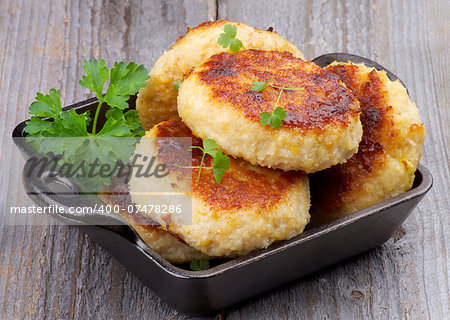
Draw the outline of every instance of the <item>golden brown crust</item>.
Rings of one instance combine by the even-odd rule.
[[[382,88],[381,81],[375,70],[370,72],[368,81],[364,81],[359,75],[359,68],[355,65],[346,66],[342,65],[335,65],[326,69],[339,76],[346,85],[355,95],[360,100],[362,113],[360,117],[363,128],[363,137],[360,143],[357,153],[344,164],[340,164],[328,169],[321,173],[317,173],[317,179],[314,179],[314,190],[324,189],[314,194],[314,196],[319,195],[321,199],[315,199],[323,206],[329,205],[326,209],[332,211],[338,209],[346,200],[346,194],[350,192],[356,192],[361,189],[365,178],[373,171],[383,166],[385,148],[390,146],[391,141],[385,138],[389,136],[395,137],[396,131],[392,118],[392,107],[387,105]]]
[[[285,90],[281,96],[278,105],[285,109],[287,116],[283,121],[283,126],[307,130],[320,130],[329,125],[345,127],[359,114],[359,103],[351,93],[339,80],[334,74],[322,69],[313,63],[295,57],[289,52],[246,50],[236,54],[222,53],[213,56],[204,64],[199,72],[199,79],[210,87],[214,98],[237,109],[246,117],[258,123],[261,112],[271,112],[274,108],[280,90],[269,86],[260,92],[251,91],[253,81],[268,81],[272,84],[292,88],[304,88],[300,90]]]
[[[230,166],[230,172],[225,174],[220,184],[217,184],[211,171],[203,174],[199,182],[193,184],[193,192],[210,205],[222,209],[236,209],[254,207],[258,207],[264,209],[273,207],[280,200],[285,191],[295,183],[294,177],[299,177],[303,174],[288,172],[281,172],[276,178],[268,176],[266,174],[247,169],[234,161]],[[206,165],[212,165],[211,158]]]
[[[261,168],[257,171],[242,161],[230,157],[230,170],[225,173],[220,184],[216,183],[212,169],[203,169],[199,181],[197,181],[198,169],[192,169],[192,189],[193,195],[199,198],[216,209],[228,210],[255,207],[259,207],[265,209],[275,205],[281,198],[284,192],[297,183],[298,179],[306,175],[302,172],[284,172],[280,170]],[[180,118],[176,118],[157,125],[156,130],[156,137],[191,137],[193,146],[203,147],[202,140],[194,136],[188,127],[184,124]],[[171,144],[164,143],[158,143],[156,138],[158,145],[158,160],[166,165],[170,171],[179,171],[180,169],[174,166],[180,160],[180,147],[175,139]],[[192,166],[199,166],[202,158],[202,151],[194,147],[192,151]],[[204,166],[210,168],[213,164],[213,158],[207,154],[204,161]]]
[[[311,183],[313,210],[333,216],[333,213],[342,211],[339,215],[347,214],[356,209],[361,209],[361,205],[349,205],[353,202],[366,203],[362,200],[356,200],[357,195],[366,196],[369,185],[378,183],[380,191],[385,187],[381,185],[384,181],[379,178],[381,172],[390,171],[392,165],[389,159],[398,157],[408,143],[408,139],[417,140],[417,147],[420,153],[422,139],[416,138],[425,135],[424,127],[420,122],[410,125],[406,125],[406,131],[398,116],[400,105],[392,106],[392,93],[387,92],[387,77],[374,69],[370,70],[362,65],[348,64],[333,64],[325,68],[329,71],[337,75],[360,101],[362,113],[360,117],[363,128],[363,136],[356,154],[345,163],[337,165],[313,175]],[[405,152],[405,159],[401,160],[404,169],[400,176],[392,176],[393,180],[407,179],[414,172],[415,168],[411,170],[411,166],[417,165],[418,159],[409,159]],[[373,195],[373,200],[367,201],[368,206],[405,190],[392,190],[386,188],[387,192],[393,192],[380,197]],[[413,111],[404,108],[404,113]],[[397,104],[405,104],[401,99]]]

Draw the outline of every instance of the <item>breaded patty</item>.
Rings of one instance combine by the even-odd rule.
[[[347,163],[335,166],[322,172],[315,174],[311,177],[312,197],[312,220],[315,225],[333,220],[397,195],[412,188],[414,173],[418,165],[426,132],[424,126],[419,117],[418,109],[408,96],[406,90],[398,80],[394,82],[388,79],[385,72],[366,67],[362,64],[340,63],[336,62],[325,68],[339,77],[360,101],[362,111],[361,120],[363,127],[363,137],[358,151]]]
[[[222,53],[213,56],[188,75],[180,87],[178,98],[178,106],[179,114],[188,127],[199,137],[214,139],[227,154],[245,159],[251,163],[286,170],[302,170],[308,173],[322,170],[338,163],[344,162],[355,153],[362,135],[362,129],[359,117],[359,102],[336,76],[312,63],[295,57],[287,52],[247,50],[236,54]],[[260,113],[265,112],[272,112],[276,105],[283,108],[287,115],[279,129],[275,129],[260,123]],[[284,90],[280,96],[280,89],[267,86],[260,92],[250,90],[254,81],[268,81],[274,85],[299,90]]]
[[[243,44],[244,48],[251,49],[286,51],[291,52],[293,55],[304,59],[303,55],[296,46],[275,32],[259,30],[242,23],[223,20],[204,23],[193,29],[189,29],[186,35],[179,38],[173,46],[158,59],[150,73],[150,78],[146,87],[141,89],[138,96],[137,106],[144,128],[148,130],[161,121],[167,120],[177,116],[177,92],[172,86],[174,81],[179,80],[193,68],[199,65],[215,54],[222,52],[231,52],[229,48],[224,48],[217,43],[219,36],[223,31],[225,24],[231,24],[237,26],[237,37]]]
[[[119,206],[120,210],[119,214],[139,235],[143,242],[169,262],[176,263],[184,263],[192,261],[194,259],[209,259],[209,257],[190,247],[173,235],[162,229],[156,224],[137,211],[130,212],[129,208],[134,205],[131,199],[128,186],[124,183],[120,181],[114,181],[111,186],[104,187],[103,192],[99,195],[106,204],[114,206]]]
[[[175,141],[168,143],[163,144],[155,143],[158,163],[164,163],[168,171],[175,175],[172,184],[174,191],[179,191],[178,186],[186,179],[192,182],[192,223],[183,225],[171,225],[172,216],[160,215],[155,212],[143,213],[164,225],[166,230],[180,238],[193,248],[210,256],[219,257],[233,257],[245,254],[255,249],[268,247],[274,241],[288,239],[301,233],[309,220],[309,187],[307,175],[302,172],[286,172],[252,165],[243,160],[231,158],[230,169],[226,171],[220,183],[216,183],[212,170],[203,169],[197,182],[198,168],[193,169],[188,176],[183,176],[184,169],[177,167],[181,157],[179,151],[185,149]],[[150,137],[192,137],[192,146],[202,146],[202,140],[194,136],[181,119],[177,118],[157,125],[146,134]],[[159,190],[158,180],[137,178],[133,176],[130,181],[130,191],[134,204],[145,204],[153,201],[141,192],[148,190]],[[195,148],[192,152],[192,166],[199,166],[203,152]],[[207,154],[204,165],[209,168],[213,163],[213,159]],[[145,152],[138,144],[136,152]]]

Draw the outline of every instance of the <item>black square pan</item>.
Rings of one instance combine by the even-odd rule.
[[[172,264],[161,257],[146,245],[132,228],[126,225],[119,225],[115,222],[110,225],[90,225],[88,217],[57,216],[57,218],[67,223],[76,225],[95,240],[169,304],[180,311],[192,315],[206,314],[233,304],[288,282],[384,243],[390,238],[432,186],[432,175],[423,165],[417,169],[413,189],[402,194],[322,226],[310,229],[290,240],[277,243],[265,249],[255,251],[243,257],[220,263],[205,271],[191,271]],[[52,204],[86,206],[101,201],[94,197],[80,196],[75,199],[62,198],[48,190],[49,181],[24,177],[23,181],[28,194],[38,205],[45,206]],[[397,80],[396,76],[371,60],[349,54],[337,53],[322,56],[312,60],[322,67],[336,60],[345,62],[349,60],[386,70],[391,80]],[[70,106],[64,109],[72,108],[79,112],[95,109],[97,99],[90,99]],[[14,139],[26,159],[33,153],[23,139]],[[24,137],[25,122],[21,122],[13,131],[13,137]],[[135,108],[135,98],[130,100],[130,107]],[[54,178],[64,180],[64,176]],[[65,185],[68,181],[59,181]]]

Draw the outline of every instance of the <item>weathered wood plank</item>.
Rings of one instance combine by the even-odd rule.
[[[299,46],[309,59],[327,52],[345,51],[372,58],[394,71],[407,84],[427,126],[428,134],[422,162],[433,172],[435,186],[393,239],[382,247],[231,308],[225,312],[226,318],[261,319],[287,318],[334,319],[362,318],[375,319],[444,319],[450,309],[449,284],[450,196],[449,168],[450,122],[448,49],[450,8],[445,1],[318,1],[218,0],[218,17],[241,21],[263,28],[271,26]],[[214,0],[158,1],[104,1],[0,0],[0,81],[0,144],[2,148],[0,159],[0,204],[11,198],[22,205],[31,203],[20,188],[9,188],[11,179],[18,179],[16,173],[20,168],[19,156],[8,153],[10,134],[15,124],[27,118],[27,107],[37,91],[47,92],[51,87],[60,87],[64,104],[85,99],[89,94],[76,83],[82,74],[81,61],[93,57],[103,57],[110,63],[116,60],[133,60],[148,67],[190,26],[215,18],[216,4]],[[0,319],[140,318],[144,319],[185,318],[168,306],[101,248],[75,228],[7,226],[0,220]]]
[[[435,180],[435,187],[406,222],[396,237],[382,247],[278,291],[273,292],[229,311],[228,318],[256,318],[270,319],[277,315],[287,318],[340,319],[356,318],[391,319],[443,319],[449,313],[449,246],[450,237],[449,208],[449,154],[450,136],[448,123],[450,116],[448,92],[449,68],[448,62],[449,34],[448,21],[450,8],[443,2],[435,1],[424,3],[420,1],[257,1],[224,0],[219,2],[219,18],[243,21],[258,27],[265,28],[269,25],[295,43],[310,59],[328,52],[348,52],[368,57],[375,60],[395,72],[408,86],[413,99],[419,107],[428,131],[428,135],[422,161],[433,173]]]
[[[22,205],[31,204],[22,189],[15,187],[10,179],[17,179],[19,154],[6,151],[10,148],[10,135],[15,125],[27,118],[27,110],[37,91],[47,92],[52,87],[61,89],[62,103],[67,104],[84,99],[92,95],[79,87],[78,82],[83,72],[81,62],[92,57],[103,58],[110,64],[117,60],[133,60],[150,68],[156,58],[176,40],[186,29],[215,17],[215,3],[211,1],[192,0],[184,1],[56,1],[50,0],[36,1],[16,1],[0,0],[0,100],[2,104],[0,111],[1,177],[0,198],[2,206],[10,196]],[[106,252],[76,228],[56,226],[49,227],[17,226],[5,225],[0,219],[0,319],[84,319],[88,318],[107,319],[140,318],[151,319],[174,318],[179,314],[169,307]]]

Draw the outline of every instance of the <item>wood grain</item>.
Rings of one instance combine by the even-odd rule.
[[[31,204],[20,185],[19,171],[22,166],[17,152],[11,152],[10,134],[15,125],[27,118],[27,107],[37,91],[47,92],[52,87],[61,88],[63,104],[82,100],[89,94],[76,83],[82,74],[81,60],[99,56],[110,62],[117,60],[132,60],[150,67],[160,54],[191,26],[216,18],[242,21],[260,28],[271,27],[298,45],[309,59],[325,53],[342,51],[361,55],[373,59],[396,73],[407,85],[412,98],[417,104],[428,132],[422,162],[434,174],[435,186],[393,238],[381,247],[268,293],[232,307],[212,317],[236,319],[445,319],[450,313],[449,276],[450,258],[450,196],[450,131],[449,66],[448,62],[450,7],[447,1],[327,1],[209,0],[148,1],[144,0],[112,1],[0,0],[0,117],[0,202],[3,211],[6,203]],[[185,318],[162,301],[107,253],[74,227],[11,226],[0,220],[0,319],[142,319]]]
[[[215,18],[215,3],[208,1],[95,1],[11,1],[0,1],[1,12],[0,17],[0,102],[2,100],[0,138],[2,145],[2,188],[1,197],[3,205],[10,196],[18,198],[17,194],[23,194],[16,202],[21,205],[32,204],[17,187],[8,190],[7,185],[15,185],[9,180],[18,178],[13,172],[19,172],[20,154],[4,152],[10,148],[10,135],[15,125],[27,118],[27,108],[37,91],[47,92],[52,86],[61,89],[62,103],[67,104],[87,98],[89,94],[76,83],[83,73],[81,60],[100,56],[110,63],[117,60],[131,60],[151,66],[156,58],[160,55],[190,26]],[[168,306],[94,242],[74,228],[58,226],[48,227],[26,226],[12,226],[0,224],[0,319],[107,319],[140,318],[151,319],[174,318],[178,313]]]

